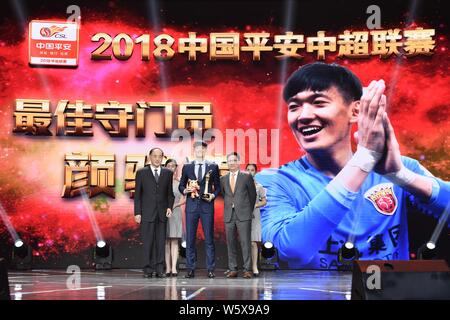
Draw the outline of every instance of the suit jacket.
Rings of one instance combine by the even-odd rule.
[[[205,193],[206,174],[210,170],[212,171],[209,182],[208,189],[208,193],[213,193],[215,197],[214,200],[218,196],[221,190],[220,181],[219,169],[217,165],[213,163],[206,161],[204,171],[205,169],[203,179],[199,181],[200,189],[200,195]],[[208,202],[199,198],[191,198],[189,193],[186,198],[186,213],[200,211],[204,213],[214,213],[214,201]],[[194,162],[184,165],[182,169],[182,174],[179,185],[179,190],[183,195],[186,188],[188,180],[197,180],[195,170],[195,166]]]
[[[160,175],[157,183],[149,165],[136,171],[134,203],[134,215],[142,215],[142,221],[147,222],[154,222],[157,216],[159,217],[159,221],[163,222],[167,221],[166,212],[168,207],[172,209],[174,204],[173,183],[173,172],[165,168],[161,168]]]
[[[221,177],[222,192],[224,199],[224,218],[225,222],[230,222],[232,217],[232,205],[234,204],[235,213],[239,221],[251,220],[253,216],[253,212],[257,197],[255,184],[252,175],[239,171],[235,184],[234,194],[231,190],[230,179],[230,173],[227,174]]]

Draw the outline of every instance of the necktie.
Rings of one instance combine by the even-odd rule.
[[[235,181],[236,183],[235,178],[235,173],[232,173],[231,180],[231,190],[233,194],[235,190]]]
[[[155,173],[154,177],[155,177],[156,182],[158,183],[159,178],[158,169],[154,169]]]
[[[202,180],[203,173],[202,170],[202,165],[201,163],[197,165],[199,165],[198,174],[198,176],[197,177],[199,181]]]

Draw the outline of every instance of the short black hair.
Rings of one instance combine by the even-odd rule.
[[[162,153],[163,158],[164,156],[164,152],[161,148],[157,147],[153,147],[155,148],[150,149],[149,154],[150,156],[152,154],[154,150],[160,150]]]
[[[287,102],[288,100],[299,92],[307,90],[316,91],[321,91],[329,89],[334,85],[343,97],[346,103],[350,103],[359,100],[362,95],[362,86],[358,77],[347,68],[337,64],[328,64],[321,62],[316,62],[314,63],[306,64],[294,72],[288,79],[283,90],[283,99]]]
[[[249,163],[246,165],[246,169],[248,169],[249,166],[253,166],[255,169],[256,172],[257,170],[257,165],[254,163]]]
[[[202,140],[197,140],[199,141],[195,141],[193,145],[193,149],[194,148],[198,146],[201,146],[205,148],[207,148],[207,146],[208,146],[206,142]]]
[[[236,152],[232,152],[226,155],[228,156],[226,158],[228,162],[228,158],[232,156],[236,156],[239,162],[240,160],[240,155]]]
[[[176,160],[171,158],[172,159],[169,159],[166,161],[164,166],[167,167],[167,165],[173,162],[175,165],[175,166],[179,166],[178,165]]]

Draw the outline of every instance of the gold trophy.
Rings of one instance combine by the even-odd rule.
[[[191,198],[198,198],[199,196],[200,184],[199,186],[198,180],[194,180],[188,179],[187,187],[189,188],[193,188],[193,190],[190,194]]]
[[[202,199],[207,201],[211,201],[212,196],[209,192],[208,194],[209,187],[209,183],[210,177],[212,173],[212,170],[210,170],[206,173],[205,178],[205,189],[204,187],[205,192],[203,193],[201,197]]]

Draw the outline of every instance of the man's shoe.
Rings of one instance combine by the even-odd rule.
[[[159,278],[166,278],[166,275],[163,273],[156,273],[156,277]]]
[[[185,275],[185,278],[194,278],[195,276],[194,272],[195,271],[191,270]]]
[[[152,278],[153,274],[151,272],[149,273],[145,272],[147,273],[144,273],[143,277],[146,278]]]
[[[245,271],[243,274],[243,278],[249,279],[252,278],[252,272],[248,271]]]
[[[227,274],[227,278],[236,278],[238,276],[238,272],[236,271],[231,271]]]
[[[208,278],[215,278],[215,274],[211,271],[209,271],[208,274]]]

